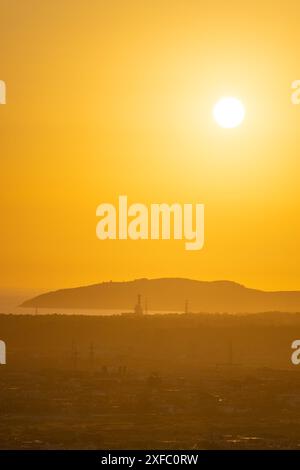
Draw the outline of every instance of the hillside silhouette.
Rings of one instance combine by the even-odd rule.
[[[225,312],[236,313],[245,312],[252,313],[266,311],[300,312],[300,291],[266,291],[249,288],[231,281],[202,281],[180,278],[162,278],[160,279],[141,279],[123,282],[105,282],[93,285],[59,290],[42,294],[22,303],[21,307],[92,309],[132,309],[138,294],[142,296],[143,302],[147,302],[149,311],[183,312],[188,299],[190,312]]]

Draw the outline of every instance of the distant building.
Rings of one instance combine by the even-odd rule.
[[[134,312],[137,315],[143,315],[144,311],[143,313],[143,308],[141,302],[141,296],[139,293],[137,299],[137,304],[135,305]]]

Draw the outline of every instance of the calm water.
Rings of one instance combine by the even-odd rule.
[[[125,313],[132,313],[132,309],[119,309],[121,310],[113,309],[81,309],[51,308],[40,308],[36,310],[35,308],[20,308],[19,305],[24,301],[40,293],[39,292],[29,293],[20,293],[14,294],[0,293],[0,313],[11,314],[54,314],[77,315],[111,315]],[[183,313],[181,312],[171,312],[153,311],[149,311],[148,314],[178,313]]]

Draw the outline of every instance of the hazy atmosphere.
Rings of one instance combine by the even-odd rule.
[[[236,1],[214,3],[193,1],[99,1],[1,0],[0,37],[1,45],[1,77],[7,83],[7,105],[0,108],[2,161],[1,172],[1,261],[0,284],[3,289],[45,290],[79,286],[110,280],[125,281],[143,277],[185,277],[201,280],[231,280],[251,287],[272,290],[300,290],[298,241],[295,235],[299,230],[299,142],[300,108],[291,104],[291,83],[300,76],[299,55],[296,47],[300,39],[298,20],[300,7],[298,2],[261,1],[247,4]],[[205,246],[200,252],[184,252],[179,241],[98,241],[95,235],[97,205],[102,202],[116,203],[119,194],[127,194],[130,202],[205,203]],[[220,97],[228,94],[238,97],[245,105],[246,115],[242,125],[229,131],[217,125],[212,116],[213,107]]]

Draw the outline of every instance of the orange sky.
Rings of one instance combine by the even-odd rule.
[[[121,280],[143,277],[181,276],[202,279],[230,279],[250,286],[268,289],[300,289],[298,234],[300,229],[300,141],[299,137],[300,107],[291,105],[291,82],[300,78],[299,50],[300,38],[300,5],[298,1],[204,2],[185,0],[143,2],[128,0],[113,1],[53,0],[1,0],[0,37],[1,50],[0,77],[7,85],[7,106],[0,106],[1,144],[1,218],[0,245],[1,259],[0,288],[45,289],[76,286],[110,279]],[[99,241],[95,234],[97,205],[103,202],[116,203],[119,194],[127,194],[130,202],[205,203],[205,245],[202,251],[184,251],[181,241]],[[221,97],[228,94],[239,97],[246,105],[247,115],[241,127],[231,130],[220,129],[212,119],[212,106]]]

